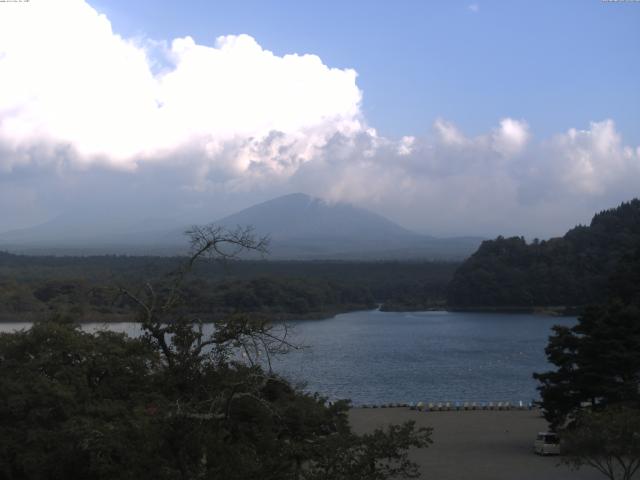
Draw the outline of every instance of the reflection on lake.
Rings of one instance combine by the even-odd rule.
[[[295,382],[306,380],[308,390],[317,391],[333,399],[350,397],[355,404],[393,402],[432,401],[528,401],[538,397],[531,373],[548,369],[544,351],[553,324],[573,325],[576,318],[555,318],[535,315],[437,312],[389,312],[367,311],[344,314],[325,320],[291,322],[293,343],[307,345],[305,349],[290,352],[274,361],[274,369]],[[134,336],[140,334],[140,325],[133,323],[106,324],[109,329]],[[29,327],[21,323],[0,323],[0,332]],[[83,328],[90,331],[105,328],[105,324],[84,324]]]

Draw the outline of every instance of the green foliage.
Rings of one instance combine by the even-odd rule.
[[[286,381],[259,368],[224,359],[231,340],[240,342],[240,335],[220,335],[213,351],[197,354],[197,342],[184,341],[188,327],[174,329],[177,338],[171,343],[174,359],[170,364],[149,339],[129,339],[123,335],[106,332],[88,335],[69,323],[44,322],[25,332],[0,335],[0,479],[92,479],[142,478],[309,479],[412,478],[417,469],[407,458],[408,447],[423,447],[429,443],[429,431],[407,424],[360,437],[350,432],[346,416],[347,403],[327,405],[323,399],[296,391]]]
[[[609,301],[605,304],[587,308],[575,327],[555,327],[546,350],[548,360],[558,368],[553,371],[533,375],[540,383],[540,389],[545,416],[553,427],[560,427],[571,421],[578,414],[582,403],[590,403],[596,410],[612,405],[627,405],[640,409],[640,284],[637,280],[640,270],[640,248],[635,254],[624,258],[618,271],[613,275]]]
[[[216,320],[213,334],[205,337],[194,309],[185,304],[184,279],[194,261],[205,253],[218,250],[219,243],[256,250],[261,245],[243,231],[228,233],[216,228],[199,229],[191,242],[196,251],[184,268],[176,270],[166,281],[133,292],[121,287],[121,302],[135,306],[146,334],[136,339],[110,332],[86,333],[68,321],[37,322],[30,330],[0,336],[0,480],[63,479],[195,479],[334,480],[416,478],[418,467],[407,459],[409,447],[426,447],[430,442],[430,429],[416,429],[412,422],[360,436],[351,433],[347,418],[348,402],[327,403],[323,398],[298,391],[270,370],[269,357],[287,348],[285,335],[263,318],[239,313]],[[62,286],[39,295],[70,295],[74,291]]]
[[[371,292],[363,287],[351,286],[318,279],[306,279],[258,277],[253,279],[222,282],[213,288],[205,282],[190,282],[185,289],[186,302],[197,307],[201,312],[212,311],[229,313],[234,312],[252,312],[270,314],[281,314],[304,315],[316,312],[324,312],[343,309],[363,309],[372,308],[375,304]]]
[[[74,324],[47,322],[34,325],[29,331],[0,335],[0,452],[0,478],[108,478],[115,474],[119,465],[134,465],[148,451],[146,435],[152,433],[145,428],[150,419],[142,413],[145,405],[153,400],[150,372],[158,362],[158,356],[143,343],[129,340],[121,334],[102,332],[92,335],[81,332]],[[132,478],[143,469],[131,470]]]
[[[309,466],[303,477],[306,480],[331,480],[335,479],[354,480],[382,480],[392,478],[420,478],[420,473],[416,465],[408,459],[408,452],[410,448],[425,448],[432,443],[430,436],[431,428],[422,428],[415,430],[414,422],[408,422],[402,425],[395,425],[388,427],[387,432],[377,428],[373,433],[360,436],[349,434],[344,434],[325,444],[319,452],[318,456]]]
[[[218,317],[233,313],[257,313],[275,318],[316,318],[351,310],[369,309],[380,303],[386,304],[386,309],[417,309],[443,304],[447,285],[457,265],[452,263],[420,262],[338,262],[230,261],[223,264],[215,260],[203,259],[193,269],[182,290],[184,303],[202,318]],[[97,256],[93,257],[32,257],[0,253],[0,321],[32,320],[56,313],[71,315],[83,322],[101,322],[130,320],[135,308],[132,302],[118,297],[113,285],[127,286],[131,291],[150,279],[162,287],[165,271],[177,271],[184,258],[164,257]]]
[[[579,226],[569,231],[564,237],[551,239],[547,241],[535,241],[529,244],[521,237],[504,238],[483,242],[478,251],[460,266],[449,286],[448,305],[463,306],[579,306],[605,301],[607,294],[607,280],[614,271],[622,258],[640,246],[640,200],[635,199],[616,208],[596,214],[589,227]]]
[[[590,466],[596,469],[611,480],[631,480],[635,473],[640,467],[640,409],[610,407],[602,411],[597,412],[585,411],[580,413],[573,427],[560,431],[563,462],[577,469],[583,466]]]
[[[607,303],[588,307],[573,328],[555,327],[546,350],[549,361],[556,366],[556,370],[534,375],[540,382],[539,388],[545,417],[560,434],[564,462],[576,468],[586,465],[595,468],[611,480],[631,480],[640,465],[640,247],[634,253],[624,256],[611,278]],[[599,222],[609,222],[607,215],[598,218]]]
[[[622,402],[640,406],[640,395],[638,389],[640,385],[640,310],[635,306],[626,306],[615,302],[602,307],[589,307],[574,328],[556,327],[546,349],[548,360],[556,366],[557,370],[533,375],[542,384],[539,388],[546,417],[553,426],[559,426],[569,419],[580,407],[581,403],[586,402],[601,407]]]

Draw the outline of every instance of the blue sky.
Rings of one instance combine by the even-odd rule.
[[[184,2],[149,0],[99,0],[91,3],[109,16],[115,31],[126,36],[141,35],[159,40],[191,35],[198,43],[210,45],[220,35],[247,33],[253,36],[262,47],[280,55],[288,53],[315,53],[330,67],[354,68],[359,73],[358,84],[364,93],[363,110],[370,124],[386,135],[420,135],[439,117],[454,119],[462,130],[471,135],[478,135],[505,116],[527,119],[535,136],[545,137],[572,127],[586,128],[590,121],[613,118],[625,140],[636,145],[640,143],[640,4],[631,2],[605,2],[594,0],[489,1],[467,2],[445,1],[223,1],[194,1]]]

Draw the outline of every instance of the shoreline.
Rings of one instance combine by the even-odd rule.
[[[490,306],[473,306],[467,307],[455,306],[449,307],[445,310],[452,312],[473,313],[512,313],[533,314],[547,316],[579,316],[585,306],[559,306],[506,306],[502,307],[498,306],[494,307]]]
[[[530,314],[551,317],[574,317],[580,315],[581,307],[563,307],[559,306],[539,307],[452,307],[440,306],[416,308],[402,308],[391,310],[385,310],[383,303],[376,308],[362,308],[362,306],[354,306],[354,308],[340,309],[334,309],[323,312],[311,312],[304,314],[282,313],[272,315],[264,312],[247,312],[246,315],[262,315],[270,318],[274,322],[305,321],[320,321],[334,318],[339,315],[360,312],[404,313],[439,312],[462,313],[524,314]],[[103,314],[108,318],[82,319],[76,322],[80,324],[103,323],[109,324],[126,323],[136,323],[135,314]],[[8,318],[0,317],[0,324],[19,323],[33,323],[42,319],[46,314],[39,315],[35,313],[22,314],[22,318]],[[213,324],[215,320],[203,321],[203,324]]]
[[[326,311],[310,312],[303,314],[285,313],[271,314],[267,312],[237,312],[243,315],[251,315],[262,316],[273,322],[305,321],[324,320],[333,318],[339,315],[357,312],[370,312],[377,311],[379,308],[363,308],[365,305],[358,305],[351,308],[339,309],[331,309]],[[85,324],[102,323],[110,324],[127,323],[141,323],[135,318],[138,316],[134,313],[126,314],[102,314],[94,315],[99,318],[82,318],[71,323]],[[37,321],[44,321],[51,320],[51,312],[29,312],[20,314],[20,318],[7,318],[8,315],[0,316],[0,325],[14,323],[34,323]],[[212,324],[216,322],[210,318],[202,321],[203,324]],[[222,318],[226,316],[233,315],[233,313],[218,313],[217,315]]]
[[[579,316],[584,306],[468,306],[448,306],[444,305],[422,306],[414,308],[410,306],[404,308],[400,305],[393,305],[395,308],[387,310],[384,305],[379,309],[384,312],[394,312],[398,313],[407,312],[432,312],[437,311],[467,313],[532,314],[547,316]]]

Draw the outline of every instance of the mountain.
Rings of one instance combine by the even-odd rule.
[[[344,203],[330,204],[322,200],[298,193],[279,197],[248,208],[215,222],[226,226],[243,225],[253,225],[257,231],[270,232],[272,238],[302,239],[330,237],[348,239],[361,237],[363,239],[404,238],[416,235],[382,216],[367,210]]]
[[[440,259],[460,259],[469,255],[479,244],[481,239],[473,237],[442,239],[421,235],[406,229],[378,214],[346,203],[332,203],[300,193],[296,193],[276,198],[248,208],[214,222],[228,228],[251,225],[259,236],[267,235],[271,239],[269,258],[308,259],[410,259],[417,258]],[[170,234],[177,239],[178,230]]]
[[[580,306],[604,301],[607,297],[609,280],[626,260],[640,251],[640,199],[634,199],[615,208],[603,211],[594,216],[589,226],[578,226],[570,230],[562,237],[528,243],[522,237],[502,238],[483,242],[478,250],[458,268],[449,286],[448,303],[453,306],[487,306],[496,307],[519,306]]]
[[[331,203],[299,193],[276,198],[253,206],[213,222],[226,227],[253,226],[257,235],[268,235],[271,240],[269,259],[336,259],[340,260],[389,259],[461,259],[471,254],[482,241],[477,237],[437,238],[418,234],[402,227],[382,216],[365,209],[345,203]],[[0,235],[0,248],[27,253],[120,253],[173,254],[185,252],[187,243],[184,233],[188,225],[162,228],[168,220],[156,220],[139,223],[110,219],[104,222],[92,216],[79,224],[77,219],[60,217],[42,225]],[[173,219],[173,225],[181,225]]]

